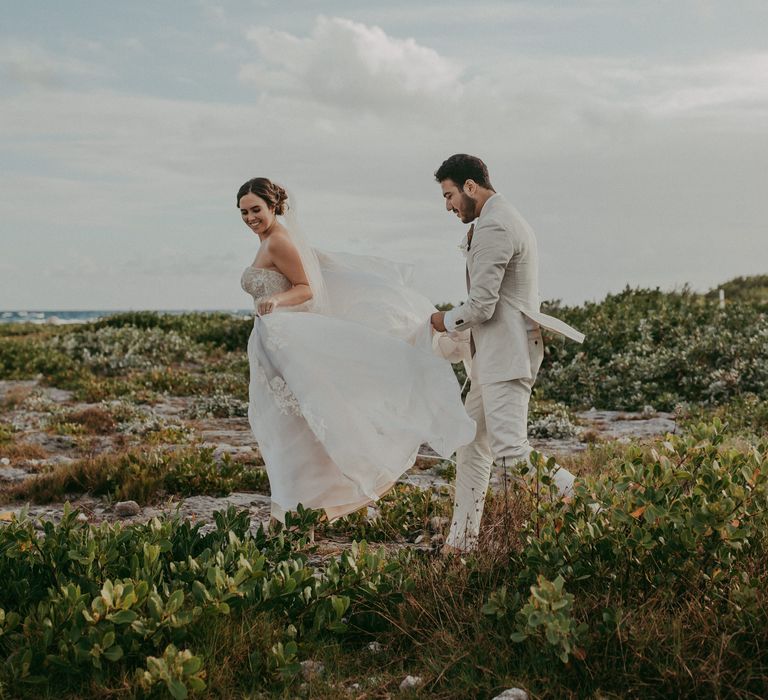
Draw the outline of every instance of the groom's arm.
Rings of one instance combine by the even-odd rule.
[[[492,317],[499,299],[501,285],[509,263],[515,253],[511,237],[505,228],[495,222],[488,222],[481,231],[476,230],[473,239],[473,254],[470,272],[470,287],[468,299],[465,303],[445,313],[442,320],[446,331],[459,331],[479,325]]]

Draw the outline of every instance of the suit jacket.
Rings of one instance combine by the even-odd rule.
[[[476,350],[473,362],[479,383],[484,384],[520,378],[534,378],[528,350],[528,332],[541,326],[579,342],[583,341],[584,335],[558,319],[540,312],[538,285],[538,258],[536,240],[532,229],[512,205],[501,195],[495,194],[486,201],[476,222],[467,258],[469,285],[467,301],[446,313],[445,324],[448,331],[471,330]]]

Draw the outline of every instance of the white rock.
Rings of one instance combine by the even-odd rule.
[[[12,482],[17,481],[22,481],[30,477],[32,475],[23,469],[3,465],[3,468],[0,472],[0,481],[8,481]]]
[[[4,457],[0,459],[0,464],[4,465],[2,466],[6,466],[10,465],[10,459],[6,457]]]
[[[115,514],[120,517],[131,517],[139,514],[141,510],[140,506],[134,501],[130,500],[128,501],[118,502],[114,507]]]
[[[82,523],[88,522],[88,517],[85,513],[81,512],[76,516],[76,520],[79,522],[84,522]]]
[[[527,692],[522,689],[518,688],[511,688],[505,690],[500,694],[494,697],[493,700],[528,700],[528,696]]]
[[[372,641],[366,646],[367,650],[373,654],[377,654],[382,652],[384,650],[384,646],[380,642],[376,641]]]
[[[310,659],[300,662],[302,677],[307,681],[323,674],[325,669],[323,664]]]
[[[424,683],[422,677],[407,675],[401,683],[399,687],[400,691],[412,690],[418,688]]]
[[[226,454],[231,455],[238,452],[238,448],[232,446],[228,444],[221,444],[214,449],[213,457],[217,461],[221,461]]]

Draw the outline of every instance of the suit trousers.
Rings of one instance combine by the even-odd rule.
[[[505,469],[525,460],[530,464],[531,447],[527,435],[528,406],[534,382],[543,358],[543,344],[540,329],[528,331],[528,342],[532,378],[522,378],[482,385],[472,380],[465,404],[468,415],[477,422],[477,431],[474,440],[457,451],[457,467],[453,518],[446,544],[461,550],[470,550],[476,547],[492,465],[494,461]],[[575,476],[557,464],[551,475],[553,482],[561,495],[568,495],[572,490]]]

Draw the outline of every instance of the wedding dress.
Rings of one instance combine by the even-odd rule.
[[[328,300],[322,313],[309,312],[306,305],[278,308],[271,314],[256,317],[248,345],[250,372],[248,419],[263,456],[270,481],[273,516],[280,520],[300,503],[307,507],[324,509],[330,519],[350,513],[378,499],[413,465],[421,443],[427,443],[440,455],[449,458],[458,447],[473,440],[476,427],[463,408],[458,384],[449,362],[438,355],[444,354],[428,323],[433,304],[408,286],[409,268],[378,258],[316,252]],[[292,286],[279,271],[248,266],[242,274],[241,285],[253,298],[255,304]]]

